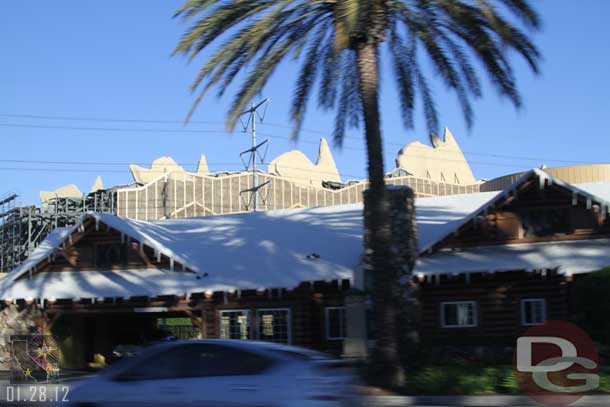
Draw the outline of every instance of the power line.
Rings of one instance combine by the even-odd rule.
[[[197,130],[190,130],[178,129],[174,130],[170,129],[161,129],[139,128],[134,129],[128,128],[114,128],[92,127],[55,126],[26,124],[4,123],[0,123],[0,127],[19,127],[32,128],[55,129],[86,131],[98,131],[121,132],[142,132],[165,133],[178,133],[199,134],[203,133],[226,134],[234,134],[234,133],[221,130],[209,130],[205,129]],[[263,136],[272,137],[276,139],[283,139],[293,141],[290,137],[274,135],[259,132],[258,134]],[[343,149],[363,152],[366,149],[356,147],[342,146]],[[319,141],[303,140],[299,142],[318,145]],[[483,165],[493,165],[496,163],[477,163]],[[446,161],[462,161],[460,160],[440,159]]]
[[[108,168],[100,169],[93,169],[89,168],[85,169],[81,168],[61,168],[43,167],[39,168],[29,167],[0,167],[0,171],[47,172],[76,173],[93,173],[98,174],[121,173],[126,173],[130,170],[106,169]],[[313,172],[325,174],[335,174],[337,173],[312,169],[307,169],[306,172]],[[339,175],[344,178],[360,178],[361,176],[352,174],[340,173]],[[158,174],[161,175],[167,172],[158,170],[146,169],[148,173]],[[297,167],[291,167],[285,166],[285,168],[298,169],[303,170],[303,168]],[[214,174],[205,174],[205,176],[214,177]],[[235,171],[235,173],[246,173],[241,170],[239,171]],[[243,165],[240,163],[236,163],[233,165]],[[267,165],[270,163],[264,163],[261,165]],[[276,174],[268,174],[272,176]]]
[[[14,163],[33,164],[67,165],[97,165],[108,166],[129,165],[133,164],[143,166],[152,165],[150,162],[117,162],[95,161],[67,161],[45,160],[6,159],[0,159],[0,162]],[[521,164],[474,161],[467,161],[470,163],[482,165],[509,167],[527,167]],[[207,165],[216,166],[230,165],[228,166],[242,165],[242,163],[234,162],[211,162]],[[197,168],[198,164],[190,162],[192,163],[163,164],[167,166],[184,167],[192,167]],[[455,162],[464,162],[460,159],[453,159],[434,157],[427,157],[426,159],[431,160]],[[298,169],[305,170],[301,167],[295,167],[285,166],[287,168]],[[269,162],[263,162],[262,165],[267,165],[272,164]],[[418,155],[412,154],[413,157],[419,157]]]
[[[198,134],[202,133],[221,134],[234,134],[238,131],[202,129],[162,129],[140,128],[123,128],[58,126],[31,124],[7,123],[0,123],[1,127],[42,128],[72,130],[118,132],[143,132],[166,133],[179,133]],[[174,120],[120,119],[122,118],[61,116],[26,114],[18,114],[0,113],[0,117],[5,117],[50,120],[63,120],[105,122],[140,123],[167,124],[184,124],[184,121]],[[540,162],[554,162],[572,164],[582,164],[593,165],[606,163],[601,162],[543,157],[537,157],[490,153],[462,150],[465,154],[488,157],[513,159]],[[258,133],[265,136],[292,141],[296,141],[308,144],[318,144],[318,142],[300,137],[297,141],[290,137]],[[266,122],[259,125],[288,129],[292,129],[291,125],[274,122]],[[311,129],[302,129],[302,132],[328,136],[329,132]],[[190,121],[189,124],[224,124],[219,121]],[[400,143],[385,140],[384,145],[404,147],[407,143]],[[346,146],[341,146],[342,149],[358,151],[365,151],[365,149]],[[364,141],[361,137],[348,136],[344,138],[351,140]],[[412,145],[410,148],[429,149],[433,147]]]
[[[186,124],[184,120],[160,120],[138,119],[132,119],[93,117],[56,116],[27,114],[14,114],[0,113],[0,117],[5,117],[27,119],[55,120],[72,121],[108,122],[135,123],[167,124]],[[189,121],[189,123],[198,124],[219,124],[224,125],[223,121]]]
[[[42,167],[38,168],[32,167],[0,167],[0,171],[45,172],[80,173],[84,172],[89,173],[103,174],[116,173],[127,173],[130,169],[121,170],[117,169],[101,168],[97,169],[93,168],[87,168],[83,169],[82,167],[74,168],[64,168]],[[525,170],[531,169],[530,167],[512,164],[507,164],[483,162],[477,162],[475,164],[509,168],[515,168]],[[283,167],[291,169],[300,170],[304,172],[317,173],[333,175],[338,173],[328,171],[324,171],[284,165]],[[343,173],[339,173],[337,174],[343,178],[361,178],[365,175],[358,175]],[[144,168],[149,173],[161,174],[167,173],[165,171]],[[235,163],[233,164],[223,164],[226,165],[241,165],[241,163]],[[271,163],[266,162],[261,165],[267,166]],[[233,171],[239,173],[244,171]],[[207,176],[215,176],[211,174]]]
[[[13,127],[32,128],[55,129],[69,130],[90,131],[122,132],[142,132],[165,133],[182,133],[197,134],[204,133],[227,134],[237,133],[234,131],[201,129],[197,130],[173,129],[163,129],[141,128],[118,128],[96,127],[85,127],[63,126],[40,125],[30,124],[4,123],[0,123],[0,127]]]
[[[11,127],[49,129],[71,130],[86,131],[124,132],[158,133],[173,134],[179,133],[198,134],[206,133],[217,134],[231,134],[240,133],[237,131],[216,130],[202,129],[195,130],[177,129],[162,129],[140,128],[123,128],[91,127],[59,126],[9,123],[0,123],[0,127]],[[268,133],[263,133],[259,132],[258,134],[263,136],[272,137],[276,139],[282,139],[290,141],[295,141],[290,137],[273,135]],[[320,141],[303,140],[299,140],[299,142],[318,145]],[[364,149],[351,147],[342,147],[343,149],[359,151],[365,151]]]
[[[57,116],[53,115],[21,114],[0,113],[0,117],[16,118],[21,119],[51,120],[72,121],[105,122],[130,123],[168,124],[217,124],[224,125],[225,123],[221,121],[191,120],[187,123],[183,120],[161,120],[139,119],[126,119],[120,118],[98,117]],[[285,124],[270,122],[265,122],[258,125],[273,127],[288,129],[292,129],[293,126]],[[301,129],[302,132],[317,134],[325,136],[329,136],[329,132],[325,132],[320,130],[305,129]]]
[[[0,162],[20,163],[35,164],[48,164],[71,165],[93,165],[114,166],[123,165],[137,165],[141,166],[146,165],[151,165],[151,162],[116,162],[94,161],[64,161],[42,160],[33,160],[11,159],[0,159]],[[229,165],[243,165],[238,162],[208,162],[207,164],[212,166]],[[176,163],[174,164],[162,164],[165,166],[171,166],[180,167],[191,166],[196,167],[199,165],[195,163]]]

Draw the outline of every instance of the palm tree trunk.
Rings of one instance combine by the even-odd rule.
[[[356,52],[359,76],[359,87],[362,103],[368,158],[368,174],[370,185],[364,200],[365,243],[370,251],[365,253],[364,266],[365,272],[372,275],[376,333],[376,348],[373,354],[371,377],[381,385],[393,387],[403,385],[404,377],[403,370],[399,359],[398,326],[398,310],[395,292],[397,291],[395,278],[398,274],[396,268],[397,262],[392,261],[391,242],[391,228],[389,202],[385,188],[383,155],[380,123],[379,96],[378,48],[374,41],[369,40],[358,45]]]

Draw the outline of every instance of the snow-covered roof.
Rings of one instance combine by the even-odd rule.
[[[588,193],[596,196],[610,202],[610,182],[595,182],[591,183],[586,183],[574,184],[575,187]]]
[[[132,220],[107,214],[89,214],[84,217],[103,223],[181,264],[196,273],[176,271],[166,275],[147,274],[150,288],[158,287],[162,283],[180,293],[187,289],[201,291],[284,287],[291,288],[305,281],[351,279],[363,252],[363,234],[362,203],[327,207],[295,209],[149,222]],[[610,184],[602,185],[587,184],[572,186],[554,178],[539,170],[532,170],[505,191],[443,196],[415,199],[420,253],[456,231],[473,217],[483,213],[501,199],[510,195],[516,187],[536,174],[542,186],[552,183],[560,184],[580,195],[599,203],[607,210],[610,205],[605,199],[610,196]],[[56,229],[22,264],[0,281],[0,298],[22,298],[31,295],[34,286],[38,287],[39,296],[60,298],[58,292],[45,288],[44,273],[36,273],[29,283],[21,280],[21,276],[35,271],[38,264],[54,254],[76,229],[81,227],[82,223],[71,228]],[[108,280],[109,287],[117,281],[112,272],[88,272],[81,276],[47,277],[52,284],[63,284],[59,278],[74,282],[72,286],[87,287]],[[420,260],[417,272],[432,272],[435,259],[453,258],[458,259],[451,270],[440,268],[446,272],[472,266],[466,262],[470,257],[454,253],[438,253]],[[122,270],[138,279],[138,272]],[[175,278],[171,284],[163,279]],[[492,249],[481,248],[483,254]],[[497,258],[491,258],[493,262],[501,263]]]
[[[155,269],[129,269],[125,270],[109,270],[80,272],[76,271],[64,272],[41,272],[31,279],[20,279],[2,290],[2,299],[35,299],[42,298],[46,299],[105,298],[118,298],[138,296],[144,296],[153,297],[165,295],[187,295],[193,292],[202,292],[201,285],[202,277],[195,273],[177,272]],[[213,284],[210,290],[214,291]]]
[[[596,271],[610,265],[610,239],[596,239],[594,240],[581,240],[554,242],[526,243],[475,247],[456,251],[441,251],[429,256],[425,256],[418,259],[414,272],[420,275],[451,274],[521,270],[527,271],[558,268],[560,272],[574,274]]]
[[[181,263],[196,273],[184,272],[177,268],[169,274],[145,274],[146,287],[171,287],[179,295],[186,289],[204,291],[285,287],[296,287],[300,282],[323,280],[352,279],[362,253],[362,205],[349,206],[264,212],[148,222],[132,220],[106,214],[90,214],[85,216],[93,219]],[[39,262],[51,257],[68,237],[68,232],[77,229],[79,225],[71,229],[56,232],[34,251],[28,260],[8,274],[0,283],[0,298],[26,298],[34,293],[45,298],[56,297],[67,294],[84,298],[82,291],[93,290],[93,286],[103,282],[109,287],[119,280],[116,273],[90,271],[79,273],[62,272],[62,277],[45,277],[45,273],[36,273],[31,280],[24,278]],[[79,290],[54,289],[64,283]],[[133,275],[134,271],[122,270],[118,272]],[[102,290],[104,294],[112,294],[113,290]],[[127,288],[136,288],[135,284],[127,284]],[[128,295],[123,291],[119,290],[119,295]]]
[[[443,226],[443,233],[439,233],[436,237],[425,242],[420,241],[419,248],[420,253],[425,252],[438,242],[459,230],[459,228],[478,216],[485,215],[488,210],[492,208],[498,203],[511,195],[523,184],[535,176],[539,183],[540,188],[544,188],[547,185],[558,185],[572,192],[574,197],[584,197],[589,203],[596,202],[601,205],[601,211],[604,217],[610,210],[610,191],[608,191],[610,184],[606,183],[601,183],[581,184],[573,185],[559,179],[539,169],[534,168],[524,174],[512,184],[501,191],[473,194],[466,194],[466,196],[478,195],[478,198],[484,198],[481,206],[472,210],[468,215],[463,217]],[[461,198],[460,203],[466,203],[468,198]],[[473,200],[477,200],[476,196]]]
[[[487,203],[501,193],[497,191],[487,192],[423,198],[416,199],[416,218],[418,230],[418,239],[419,251],[422,252],[456,230],[469,219],[472,213],[479,210]]]

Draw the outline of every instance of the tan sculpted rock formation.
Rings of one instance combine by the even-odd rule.
[[[477,182],[467,161],[462,151],[450,130],[445,127],[444,134],[444,140],[433,134],[430,137],[432,147],[425,145],[420,142],[415,142],[405,145],[399,152],[396,161],[397,168],[405,169],[410,174],[416,177],[430,179],[439,182],[464,185],[473,184]]]
[[[93,185],[91,188],[90,193],[96,192],[96,191],[105,189],[104,188],[103,186],[103,182],[100,176],[98,176],[95,180]]]
[[[291,180],[300,185],[321,187],[323,181],[342,182],[331,152],[326,139],[321,138],[320,143],[318,157],[315,165],[305,154],[300,151],[293,150],[283,154],[274,159],[268,166],[268,173]]]
[[[40,199],[42,203],[43,208],[47,208],[47,204],[50,199],[63,198],[73,198],[78,199],[82,198],[84,194],[80,190],[75,184],[69,184],[56,189],[57,190],[52,191],[40,191],[39,193]],[[91,188],[90,193],[96,192],[96,191],[104,189],[102,180],[99,175],[95,180]]]
[[[47,201],[54,198],[82,198],[83,194],[82,193],[77,186],[73,184],[69,184],[61,187],[53,191],[40,191],[39,196],[44,208],[46,207]]]
[[[199,161],[197,171],[197,173],[201,175],[205,175],[209,174],[209,170],[206,157],[202,154]]]
[[[174,159],[168,156],[164,156],[154,160],[150,168],[146,168],[133,164],[129,166],[135,182],[142,184],[147,184],[155,180],[160,177],[165,173],[175,172],[182,173],[188,173],[182,166],[176,163]],[[200,158],[197,173],[201,175],[205,175],[209,173],[206,159],[203,154]]]

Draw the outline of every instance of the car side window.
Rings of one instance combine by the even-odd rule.
[[[117,378],[121,381],[154,380],[195,377],[235,376],[259,374],[271,367],[272,360],[264,356],[249,352],[220,345],[210,344],[185,344],[151,355],[146,359],[132,367]]]
[[[254,375],[262,373],[272,367],[274,361],[267,357],[247,351],[220,346],[218,350],[218,363],[214,366],[213,371],[205,372],[210,376],[216,375],[231,376]],[[213,365],[208,365],[211,369]]]
[[[185,349],[182,347],[175,347],[166,350],[154,353],[139,361],[125,371],[119,374],[115,379],[119,381],[129,381],[152,380],[169,379],[179,377],[180,371],[179,371]]]

